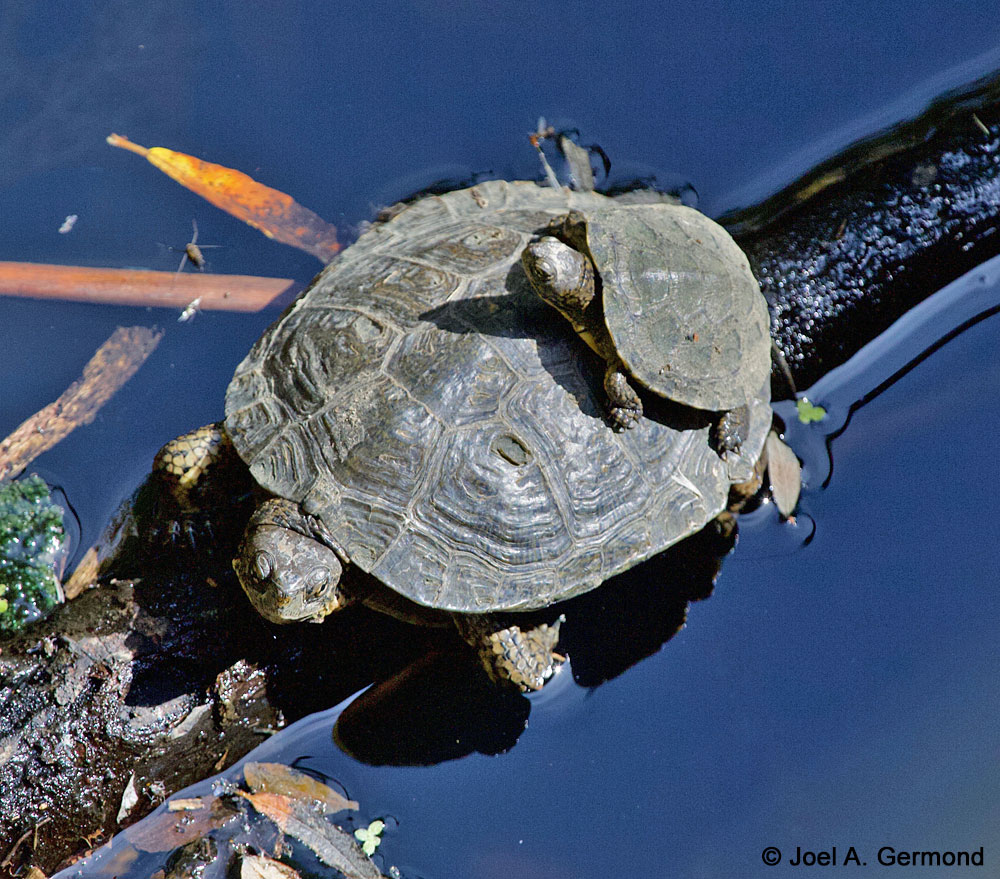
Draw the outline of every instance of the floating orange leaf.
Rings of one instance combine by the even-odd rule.
[[[295,202],[290,196],[259,183],[242,172],[161,147],[146,148],[132,142],[126,137],[112,133],[106,140],[110,144],[142,155],[153,165],[214,205],[263,232],[266,236],[306,251],[326,263],[340,250],[335,228],[311,211]]]

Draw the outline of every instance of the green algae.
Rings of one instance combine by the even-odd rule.
[[[59,579],[68,549],[68,542],[63,524],[63,509],[53,502],[46,482],[35,474],[0,486],[0,637],[16,633],[29,624],[45,617],[64,599]]]

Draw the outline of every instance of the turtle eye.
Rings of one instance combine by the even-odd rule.
[[[308,599],[314,599],[319,597],[323,592],[329,580],[330,572],[328,567],[324,565],[320,565],[315,567],[310,571],[305,579]]]
[[[273,557],[266,551],[260,550],[255,555],[253,564],[255,573],[258,579],[263,582],[269,579],[273,572],[275,567]]]
[[[555,273],[555,266],[551,259],[545,255],[546,251],[540,246],[541,243],[534,245],[529,245],[527,255],[530,260],[529,267],[531,272],[540,279],[546,281],[550,281],[553,277]]]
[[[550,281],[555,277],[556,273],[555,265],[549,260],[545,258],[539,258],[536,262],[535,267],[538,274],[545,280]]]

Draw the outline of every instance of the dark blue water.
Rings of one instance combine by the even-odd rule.
[[[540,115],[576,127],[608,152],[620,179],[642,173],[691,183],[709,214],[754,202],[862,135],[917,113],[929,99],[1000,66],[1000,23],[992,3],[787,5],[747,3],[650,4],[425,2],[366,4],[36,4],[5,0],[0,18],[0,259],[173,269],[196,217],[213,271],[308,279],[319,265],[311,258],[270,241],[175,185],[138,158],[104,145],[111,130],[243,169],[349,231],[381,206],[435,180],[482,172],[521,178],[538,173],[526,136]],[[509,754],[474,756],[424,769],[372,769],[336,751],[324,717],[272,746],[345,784],[368,818],[392,815],[381,856],[413,877],[665,875],[691,877],[788,875],[789,867],[764,868],[760,851],[856,847],[874,875],[876,849],[985,848],[988,865],[1000,859],[998,737],[994,500],[998,325],[992,318],[964,333],[860,410],[832,444],[832,477],[821,436],[844,423],[849,405],[887,377],[875,359],[840,384],[816,389],[831,411],[829,423],[791,434],[806,463],[807,488],[798,527],[780,526],[768,508],[748,519],[711,598],[692,607],[687,628],[650,659],[591,692],[563,680],[534,700],[528,728]],[[86,426],[40,459],[34,468],[63,487],[81,518],[85,546],[146,473],[156,448],[175,434],[217,418],[232,369],[273,315],[204,315],[180,325],[175,312],[0,300],[0,437],[61,392],[117,324],[158,325],[167,336],[137,376]],[[71,212],[81,217],[68,236],[56,231]],[[939,319],[944,333],[954,312],[950,305]]]

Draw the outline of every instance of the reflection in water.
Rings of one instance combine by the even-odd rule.
[[[529,700],[489,682],[476,667],[451,653],[422,657],[394,677],[376,684],[347,707],[336,724],[336,742],[357,760],[376,765],[427,765],[473,753],[496,754],[511,749],[527,723]],[[570,657],[573,679],[579,687],[593,688],[624,673],[629,667],[658,651],[686,622],[688,604],[709,596],[723,560],[735,543],[735,532],[714,523],[645,563],[611,579],[598,589],[550,608],[539,617],[549,620],[555,612],[565,614],[558,648]]]

